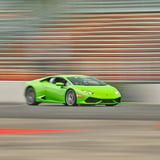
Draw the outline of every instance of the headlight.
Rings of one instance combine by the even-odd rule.
[[[119,91],[116,91],[115,94],[119,94]]]
[[[93,92],[87,91],[84,90],[83,92],[90,95],[94,93]]]

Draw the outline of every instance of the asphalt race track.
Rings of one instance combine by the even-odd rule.
[[[28,106],[25,104],[0,104],[0,159],[5,160],[81,160],[140,160],[148,160],[152,159],[156,160],[160,160],[160,105],[130,104],[123,104],[114,107],[94,106],[79,106],[67,107],[62,105],[44,104],[37,106]],[[26,130],[32,131],[36,129],[36,132],[26,132]],[[42,132],[37,132],[37,130],[45,130]],[[53,132],[47,132],[46,130],[53,130]],[[12,132],[16,129],[16,133]],[[54,130],[58,130],[58,132],[54,132]]]
[[[25,104],[1,104],[0,107],[0,117],[3,118],[29,118],[36,119],[34,118],[43,119],[91,119],[96,120],[100,119],[107,120],[160,120],[160,105],[139,104],[121,104],[113,107],[99,106],[76,106],[70,107],[62,105],[48,104],[42,104],[38,106],[29,106]]]

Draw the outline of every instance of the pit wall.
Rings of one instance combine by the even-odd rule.
[[[160,104],[160,93],[159,95],[160,89],[160,84],[120,84],[116,85],[113,86],[117,87],[120,91],[121,93],[123,98],[123,102],[130,102],[152,104]],[[24,92],[25,85],[25,81],[1,81],[0,84],[0,88],[1,94],[0,99],[0,103],[25,103]]]

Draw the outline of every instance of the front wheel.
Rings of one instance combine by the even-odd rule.
[[[76,94],[74,90],[71,89],[67,91],[65,99],[66,103],[65,105],[70,106],[76,106],[77,105],[76,102]]]
[[[28,87],[30,88],[27,88],[25,98],[26,96],[26,101],[28,105],[37,105],[40,103],[36,102],[35,98],[36,100],[36,95],[34,89],[32,87]]]
[[[114,106],[118,104],[116,104],[104,104],[107,106],[111,106],[109,107]]]

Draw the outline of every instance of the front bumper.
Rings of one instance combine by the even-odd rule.
[[[121,103],[121,97],[115,98],[104,99],[91,97],[88,97],[88,98],[81,100],[83,99],[80,100],[79,98],[78,103],[81,104],[117,104]]]

